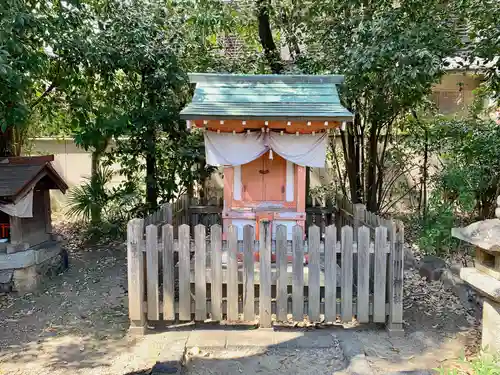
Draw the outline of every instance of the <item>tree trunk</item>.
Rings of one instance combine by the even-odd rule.
[[[366,176],[366,202],[367,210],[371,212],[377,212],[379,207],[378,208],[377,195],[378,186],[377,175],[377,160],[378,154],[377,145],[377,126],[372,123],[369,131],[368,148],[367,152],[368,160],[368,166]]]
[[[97,181],[97,177],[99,165],[100,154],[98,150],[94,150],[91,155],[91,180],[92,190],[94,193],[98,191]],[[91,225],[96,226],[101,220],[101,208],[98,202],[97,203],[94,198],[91,205]]]
[[[429,145],[429,134],[427,126],[425,126],[424,131],[424,154],[423,161],[422,192],[422,201],[421,205],[422,209],[422,215],[424,222],[427,220],[428,205],[427,201],[428,201],[427,195],[428,173],[428,167]]]
[[[102,204],[101,197],[97,195],[105,188],[99,186],[98,176],[100,165],[100,161],[102,156],[106,150],[109,143],[109,139],[105,139],[101,144],[92,151],[91,158],[91,180],[92,190],[96,196],[94,198],[91,208],[91,225],[96,226],[101,222],[102,218]]]
[[[281,60],[280,51],[276,47],[271,30],[269,13],[270,3],[268,0],[257,0],[257,12],[259,36],[262,47],[266,58],[273,74],[281,74],[284,68],[283,64]]]
[[[5,157],[14,156],[13,153],[13,129],[9,126],[4,133],[0,129],[0,157]]]
[[[153,211],[157,209],[157,205],[158,189],[156,179],[156,149],[155,145],[156,141],[156,134],[154,124],[149,124],[148,129],[146,133],[147,149],[148,150],[145,158],[146,160],[146,201],[149,212]]]

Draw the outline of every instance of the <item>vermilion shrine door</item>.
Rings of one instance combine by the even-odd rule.
[[[241,175],[243,190],[243,200],[248,202],[271,201],[276,201],[281,202],[285,201],[286,181],[286,160],[276,154],[273,155],[273,160],[269,159],[269,153],[265,153],[263,156],[249,163],[242,165],[241,170]]]
[[[263,176],[260,172],[263,168],[263,155],[261,157],[241,166],[241,178],[243,190],[243,201],[250,202],[262,201],[264,196],[262,187],[263,185]]]

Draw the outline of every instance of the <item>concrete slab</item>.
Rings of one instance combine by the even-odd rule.
[[[294,331],[295,335],[290,334],[288,340],[283,340],[283,332],[275,332],[276,342],[276,346],[282,348],[328,348],[333,347],[337,345],[337,341],[331,333],[327,331],[308,331],[304,332],[298,332],[298,336]]]
[[[217,330],[194,330],[189,333],[186,345],[187,348],[197,347],[202,348],[225,348],[227,340],[227,334],[231,331]]]
[[[275,332],[270,329],[255,329],[257,330],[235,331],[227,331],[227,347],[270,347],[274,345],[275,341],[274,337]]]

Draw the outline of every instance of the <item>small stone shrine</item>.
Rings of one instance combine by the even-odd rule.
[[[482,337],[481,348],[489,353],[496,353],[500,352],[500,196],[497,200],[496,218],[475,222],[464,228],[452,228],[452,236],[469,243],[475,246],[476,253],[475,258],[475,267],[471,268],[461,268],[460,277],[469,284],[484,297],[483,308]]]
[[[23,292],[29,292],[35,289],[44,276],[60,272],[67,264],[67,254],[62,250],[60,240],[52,234],[50,199],[50,189],[57,189],[64,193],[68,186],[52,166],[53,155],[34,157],[16,157],[0,158],[0,292],[14,291]]]

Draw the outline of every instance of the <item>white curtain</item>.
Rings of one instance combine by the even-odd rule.
[[[0,210],[6,213],[11,216],[23,218],[29,218],[33,217],[33,189],[22,198],[18,202],[14,204],[0,204]]]
[[[275,152],[287,160],[299,165],[304,166],[324,168],[326,159],[327,137],[327,133],[314,134],[316,135],[306,134],[301,135],[287,134],[280,135],[279,133],[271,132],[269,138],[269,147]]]
[[[220,133],[205,131],[204,136],[207,164],[214,166],[235,166],[248,163],[256,159],[266,152],[267,148],[264,143],[264,134],[260,132],[253,132],[249,134],[245,133],[231,134],[233,133]]]
[[[231,134],[233,133],[219,133],[207,131],[204,134],[207,164],[215,166],[236,166],[248,163],[256,159],[271,149],[285,159],[299,165],[303,166],[318,167],[323,168],[326,160],[327,137],[326,133],[314,134],[305,134],[297,136],[292,134],[282,134],[274,132],[269,133],[253,132],[249,134],[245,133]]]

